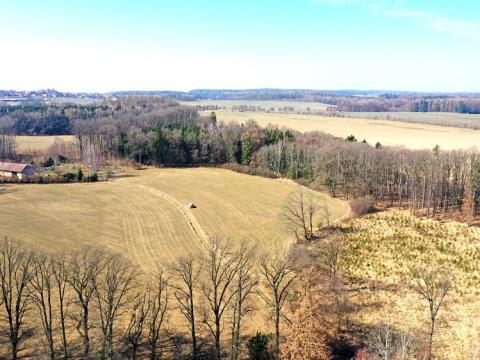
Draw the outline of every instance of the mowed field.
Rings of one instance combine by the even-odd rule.
[[[157,262],[167,263],[182,255],[202,252],[207,236],[218,236],[236,242],[242,239],[258,240],[260,251],[286,247],[294,239],[285,229],[281,217],[282,208],[286,197],[298,186],[293,183],[240,174],[228,170],[209,168],[188,169],[152,169],[135,171],[108,182],[72,184],[29,185],[6,185],[0,195],[0,236],[6,235],[22,240],[35,247],[54,252],[60,252],[82,247],[98,245],[124,254],[146,271],[153,269]],[[328,202],[335,219],[349,214],[350,209],[347,203],[318,193],[319,200]],[[186,209],[187,202],[194,202],[198,207],[194,209]]]
[[[199,100],[197,101],[179,101],[183,105],[197,106],[201,105],[205,106],[212,105],[231,110],[233,106],[239,106],[244,105],[261,107],[267,110],[273,107],[277,112],[279,108],[292,107],[294,112],[321,111],[325,111],[329,105],[321,103],[315,102],[279,100],[271,100],[265,101],[261,100],[255,101],[257,100]]]
[[[335,136],[344,138],[352,134],[360,141],[364,139],[372,145],[378,142],[387,146],[402,146],[413,149],[431,149],[436,145],[445,150],[466,149],[480,145],[480,131],[475,130],[424,124],[419,124],[397,121],[351,118],[329,117],[314,115],[267,113],[253,112],[238,112],[222,110],[216,112],[218,120],[227,122],[234,121],[243,123],[250,119],[255,119],[260,126],[276,125],[295,129],[302,132],[321,131]]]
[[[402,121],[446,126],[455,126],[476,129],[480,129],[480,114],[465,114],[441,112],[362,112],[343,112],[345,116],[357,118],[359,117],[363,118],[376,119],[397,120]]]
[[[17,150],[21,151],[30,150],[45,150],[54,143],[56,139],[58,139],[67,142],[74,142],[76,138],[72,135],[59,135],[57,136],[16,136],[15,138],[17,145]]]

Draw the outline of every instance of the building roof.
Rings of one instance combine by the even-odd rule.
[[[15,163],[4,162],[0,162],[0,171],[12,172],[19,173],[23,172],[28,166],[27,164]]]

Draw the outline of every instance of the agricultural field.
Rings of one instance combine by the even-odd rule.
[[[361,112],[343,112],[342,114],[348,117],[359,118],[357,117],[372,119],[395,120],[415,123],[419,123],[435,125],[448,126],[462,127],[474,129],[480,129],[480,114],[465,114],[441,112]]]
[[[354,316],[355,322],[362,328],[368,328],[388,320],[394,328],[405,333],[418,334],[422,337],[429,325],[428,303],[413,291],[412,274],[415,268],[423,266],[447,270],[453,287],[447,295],[444,307],[439,310],[438,330],[434,343],[439,359],[471,359],[480,338],[480,249],[480,229],[456,223],[443,223],[432,220],[424,220],[416,218],[403,211],[388,211],[352,220],[342,226],[345,232],[344,243],[341,258],[341,266],[344,272],[357,281],[355,295],[351,297],[359,310]]]
[[[45,150],[54,143],[56,139],[58,139],[67,142],[74,142],[76,138],[72,135],[58,135],[56,136],[16,136],[15,138],[17,145],[17,150],[21,151],[32,150]]]
[[[480,142],[480,131],[475,130],[424,124],[415,124],[406,122],[355,118],[330,117],[315,115],[266,113],[254,112],[237,112],[221,110],[216,112],[218,120],[227,122],[234,121],[243,123],[253,118],[260,126],[275,125],[295,129],[302,132],[321,131],[335,136],[344,138],[352,134],[360,141],[364,139],[371,144],[378,142],[387,146],[401,146],[413,149],[431,149],[438,144],[442,150],[465,149],[477,146]]]
[[[198,101],[180,101],[181,105],[200,106],[204,106],[213,105],[223,109],[231,110],[233,106],[247,105],[248,106],[257,106],[268,110],[273,107],[277,111],[282,108],[289,107],[293,108],[293,112],[308,112],[325,111],[329,105],[317,102],[313,102],[280,100],[276,101],[275,100],[267,101],[257,100],[259,101],[251,100],[200,100]]]
[[[246,239],[257,240],[262,250],[286,248],[293,239],[282,224],[281,213],[285,198],[298,186],[293,183],[241,174],[227,170],[210,168],[188,169],[153,169],[132,171],[109,182],[39,185],[6,185],[0,195],[0,225],[1,236],[7,235],[22,240],[35,247],[43,248],[47,251],[63,251],[84,246],[99,245],[125,254],[146,271],[151,270],[157,262],[170,262],[180,255],[201,251],[207,237],[214,235],[235,241]],[[332,219],[337,219],[349,214],[350,210],[348,203],[318,193],[320,201],[326,201],[332,211]],[[194,209],[186,209],[187,202],[194,202],[198,207]]]

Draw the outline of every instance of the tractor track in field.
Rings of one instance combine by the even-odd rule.
[[[200,241],[202,246],[206,249],[208,248],[209,237],[199,223],[195,216],[191,212],[186,210],[178,200],[164,192],[146,185],[137,184],[135,187],[145,190],[158,196],[164,199],[176,208],[180,212],[187,222]]]

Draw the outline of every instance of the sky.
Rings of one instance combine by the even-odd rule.
[[[102,92],[125,90],[186,90],[202,88],[246,89],[250,88],[357,89],[426,91],[450,92],[457,91],[480,92],[480,2],[475,0],[170,0],[0,0],[0,89],[28,90],[54,88],[61,91]]]

